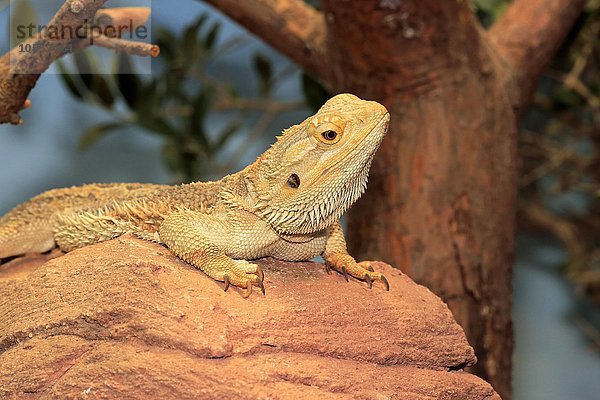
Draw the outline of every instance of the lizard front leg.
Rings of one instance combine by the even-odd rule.
[[[389,290],[389,283],[383,274],[374,271],[370,261],[366,261],[358,262],[348,253],[346,243],[341,225],[338,220],[329,230],[325,249],[323,256],[327,268],[331,268],[343,274],[347,282],[348,280],[348,274],[360,280],[366,281],[369,287],[372,288],[373,281],[378,280],[382,281],[385,286],[386,290]]]
[[[188,210],[184,210],[169,214],[161,224],[159,231],[160,241],[168,247],[175,255],[198,268],[212,278],[216,280],[225,282],[225,291],[231,284],[246,289],[242,296],[247,297],[252,293],[252,285],[260,287],[264,294],[264,287],[263,283],[264,275],[260,267],[245,260],[235,260],[226,255],[231,230],[226,219],[222,219],[215,216],[200,212]]]

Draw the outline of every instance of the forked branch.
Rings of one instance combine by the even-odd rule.
[[[106,0],[68,0],[60,8],[44,30],[23,44],[33,51],[23,52],[16,48],[0,57],[0,123],[21,124],[22,120],[19,116],[19,111],[28,107],[27,97],[35,85],[39,77],[50,65],[53,61],[72,50],[76,50],[94,44],[133,54],[157,56],[159,51],[158,47],[150,44],[123,40],[116,36],[110,37],[92,30],[85,30],[86,22],[96,20],[100,28],[111,22],[121,24],[125,21],[129,21],[129,29],[143,25],[150,14],[150,10],[146,8],[120,8],[99,10]]]
[[[586,0],[514,0],[500,20],[494,24],[489,33],[490,39],[511,67],[511,72],[519,88],[515,106],[522,107],[528,103],[535,89],[538,79],[578,17],[585,5]]]
[[[205,0],[212,5],[245,27],[295,62],[308,73],[317,78],[323,78],[324,71],[326,26],[323,14],[311,7],[302,0],[250,0],[246,1],[230,0]]]

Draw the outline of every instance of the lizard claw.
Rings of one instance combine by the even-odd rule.
[[[372,289],[373,283],[372,279],[369,274],[365,274],[364,279],[367,283],[369,289]]]
[[[331,274],[331,270],[330,266],[328,262],[325,262],[324,264],[326,273],[329,274]]]
[[[347,269],[344,265],[341,269],[342,272],[347,283],[348,282],[349,282],[348,274]]]
[[[245,260],[232,260],[232,265],[226,265],[220,276],[215,277],[215,278],[224,282],[224,290],[227,291],[231,285],[238,287],[242,290],[241,294],[243,298],[249,297],[252,293],[252,286],[258,286],[264,295],[265,294],[264,279],[265,275],[263,270],[259,265],[251,263]]]
[[[259,280],[257,284],[259,288],[260,288],[264,296],[265,294],[266,296],[266,292],[264,284],[262,279],[260,280]]]
[[[258,264],[256,268],[256,273],[258,277],[259,288],[261,285],[263,288],[263,293],[264,291],[264,286],[262,286],[262,284],[264,280],[264,273],[262,269]]]
[[[261,266],[257,265],[256,264],[256,269],[255,273],[257,277],[256,281],[254,282],[261,290],[264,296],[265,294],[266,296],[266,292],[264,284],[264,272]],[[251,282],[250,285],[252,284]]]
[[[381,274],[380,278],[384,284],[385,286],[386,291],[388,291],[390,290],[390,286],[388,281],[386,277],[382,274]]]
[[[375,271],[371,265],[371,261],[356,262],[351,256],[347,255],[326,258],[326,266],[337,271],[342,274],[347,282],[349,281],[349,275],[359,280],[366,282],[368,288],[372,289],[376,281],[382,281],[386,291],[390,291],[390,286],[387,278],[380,273]]]
[[[244,298],[248,298],[252,293],[252,282],[249,280],[248,279],[246,286],[246,287],[243,293],[242,292],[242,297]]]

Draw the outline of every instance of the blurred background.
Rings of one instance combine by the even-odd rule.
[[[161,56],[152,60],[152,74],[141,74],[140,59],[92,49],[62,59],[41,77],[30,97],[33,106],[22,114],[24,126],[0,126],[0,215],[44,190],[93,182],[139,182],[172,183],[219,178],[252,162],[274,139],[281,130],[304,119],[323,103],[329,94],[290,61],[210,7],[198,1],[185,0],[174,7],[167,1],[152,1],[152,42],[161,45]],[[596,399],[600,390],[600,270],[598,194],[600,114],[600,1],[591,1],[541,81],[534,100],[521,123],[520,150],[522,158],[517,256],[514,280],[514,320],[516,340],[514,359],[514,399]],[[8,7],[8,1],[0,1],[0,25],[7,33],[12,11],[46,22],[62,2],[18,1],[18,7]],[[496,0],[473,1],[479,19],[488,27],[502,13],[510,1]],[[0,35],[0,54],[11,48],[9,34]],[[111,1],[109,6],[136,5],[132,2]],[[79,74],[91,66],[97,74]]]

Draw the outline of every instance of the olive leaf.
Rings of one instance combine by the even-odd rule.
[[[259,78],[259,91],[262,95],[269,93],[272,85],[272,79],[273,71],[271,63],[269,59],[261,53],[256,53],[253,60],[254,66]]]
[[[319,83],[307,74],[303,73],[302,76],[302,89],[305,101],[310,108],[315,112],[328,100],[331,96],[320,83]]]
[[[111,122],[92,126],[86,129],[82,134],[80,138],[79,145],[79,150],[86,150],[107,134],[114,130],[124,127],[125,125],[121,123],[117,122]]]
[[[37,26],[38,17],[35,9],[29,0],[19,0],[10,2],[10,17],[11,25],[10,44],[12,48],[37,34]],[[31,36],[29,27],[33,25],[36,29],[31,31]]]

